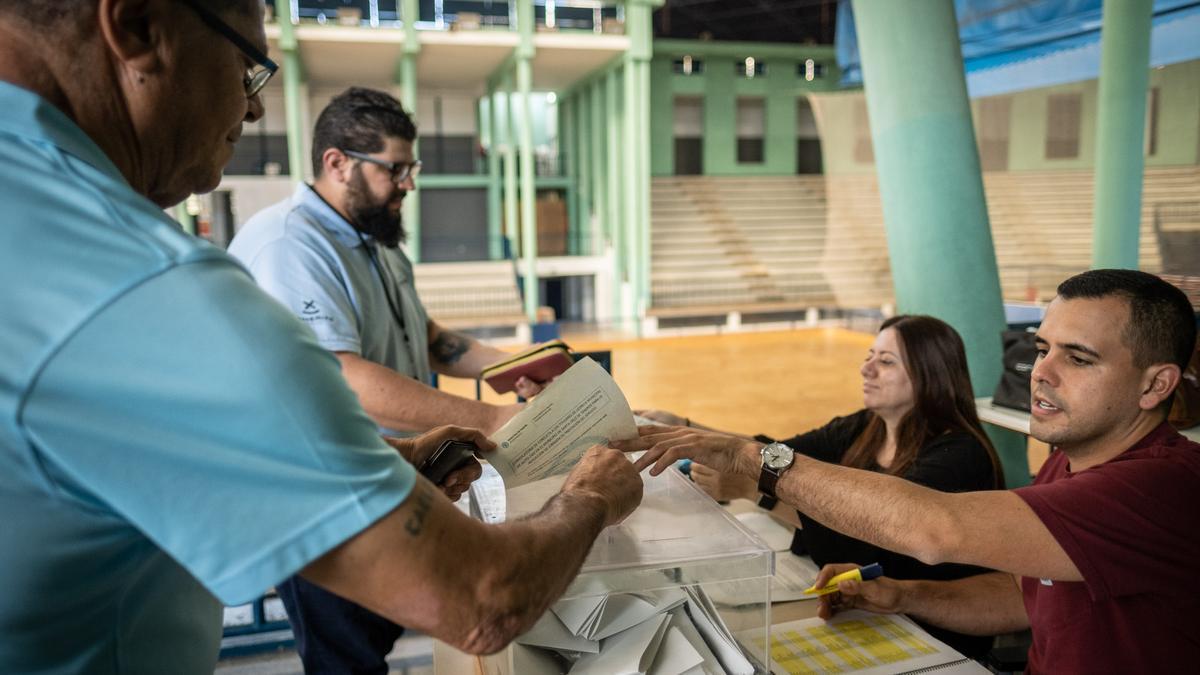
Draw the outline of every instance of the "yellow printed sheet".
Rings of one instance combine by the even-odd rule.
[[[896,674],[936,667],[937,672],[987,672],[901,615],[879,615],[855,610],[841,613],[829,622],[816,618],[785,623],[772,627],[770,651],[774,675],[802,675],[832,673]],[[951,665],[955,667],[953,671],[941,669]]]

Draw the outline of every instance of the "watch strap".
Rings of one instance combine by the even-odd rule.
[[[778,499],[775,490],[779,475],[777,471],[769,467],[764,464],[761,469],[758,484],[758,491],[766,497],[776,500]]]
[[[762,509],[769,511],[774,509],[778,502],[778,498],[772,495],[761,494],[757,502],[757,506]]]

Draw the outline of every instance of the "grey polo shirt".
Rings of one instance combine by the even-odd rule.
[[[315,332],[318,342],[328,350],[350,352],[426,383],[431,381],[428,345],[428,316],[415,290],[412,263],[401,249],[381,247],[368,237],[361,238],[354,228],[308,186],[301,184],[291,197],[256,214],[238,231],[228,251],[249,268],[259,286],[281,302]],[[379,268],[373,263],[370,253],[374,253]],[[403,330],[396,314],[403,316]]]

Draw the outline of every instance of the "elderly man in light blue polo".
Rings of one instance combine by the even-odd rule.
[[[494,651],[531,624],[569,583],[598,531],[636,506],[642,485],[630,464],[613,449],[593,448],[539,518],[490,528],[466,518],[382,438],[339,373],[338,362],[313,340],[311,331],[257,288],[248,274],[228,255],[184,233],[161,209],[215,186],[245,123],[262,117],[261,87],[272,73],[259,0],[26,0],[0,3],[0,283],[5,317],[0,329],[0,518],[0,673],[212,673],[221,633],[221,604],[246,602],[300,569],[312,581],[471,652]],[[489,444],[478,432],[450,427],[396,445],[418,461],[448,437]],[[492,579],[513,579],[498,593]]]

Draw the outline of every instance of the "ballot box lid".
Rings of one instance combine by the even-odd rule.
[[[623,522],[603,530],[597,538],[578,575],[564,597],[589,595],[603,592],[651,590],[696,583],[704,584],[769,577],[773,574],[774,552],[757,536],[677,470],[673,468],[654,478],[643,472],[644,496],[640,506]],[[553,477],[506,491],[496,471],[485,464],[483,477],[471,486],[469,509],[471,514],[487,523],[497,523],[535,513],[559,490],[565,476]]]

